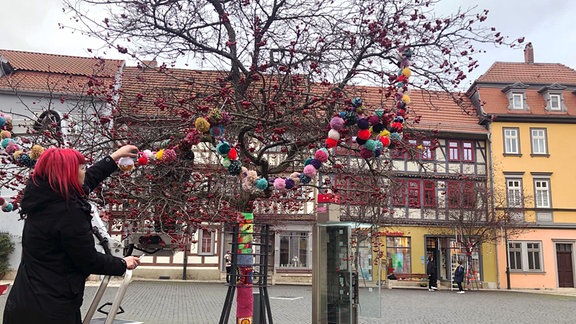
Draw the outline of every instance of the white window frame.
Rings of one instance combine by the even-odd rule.
[[[524,94],[522,93],[512,93],[511,98],[511,106],[510,106],[512,110],[524,110]]]
[[[507,154],[520,154],[519,130],[518,128],[517,128],[503,128],[504,146],[504,153]]]
[[[535,208],[551,208],[550,180],[551,179],[539,178],[534,178],[534,186]]]
[[[309,252],[309,248],[311,243],[311,239],[310,232],[297,230],[292,231],[279,232],[278,236],[278,267],[284,269],[288,268],[292,269],[297,268],[303,269],[307,269],[311,268],[311,255]],[[281,259],[280,261],[281,256],[282,242],[282,238],[288,238],[288,259],[283,264]],[[302,252],[299,245],[301,240],[305,240],[306,245],[304,253],[307,260],[302,260],[298,256]],[[298,251],[294,251],[295,248]]]
[[[522,178],[517,178],[511,177],[506,179],[507,203],[509,208],[523,208],[523,198]]]
[[[215,231],[211,231],[210,229],[199,229],[198,232],[198,255],[215,255]],[[205,240],[207,239],[210,241],[206,242],[209,244],[209,251],[205,252],[202,250],[204,250]],[[206,232],[209,233],[210,237],[206,239],[205,235]]]
[[[562,111],[562,96],[559,94],[549,94],[549,104],[548,106],[550,111]]]
[[[547,134],[545,128],[531,128],[530,130],[531,140],[532,154],[539,155],[548,155],[547,146]]]
[[[542,243],[541,241],[508,241],[509,247],[508,256],[510,261],[510,272],[544,272],[543,266]],[[513,253],[514,257],[510,257]],[[519,261],[519,263],[512,261]]]

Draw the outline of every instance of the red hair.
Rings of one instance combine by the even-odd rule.
[[[35,183],[39,178],[47,181],[52,189],[60,194],[68,200],[72,193],[83,194],[82,184],[78,183],[79,166],[86,163],[85,157],[79,152],[73,149],[65,148],[50,148],[42,153],[36,164],[32,175],[32,179]]]

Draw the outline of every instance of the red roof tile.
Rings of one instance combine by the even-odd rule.
[[[119,70],[124,64],[124,60],[117,60],[83,57],[59,55],[0,49],[0,60],[5,61],[13,68],[18,71],[30,71],[54,73],[89,76],[113,77],[117,74]]]
[[[557,83],[565,85],[572,85],[576,84],[576,70],[570,68],[562,64],[550,63],[530,63],[508,62],[495,62],[485,73],[476,80],[476,83],[493,83],[512,84],[517,82],[521,82],[527,84],[550,84]]]

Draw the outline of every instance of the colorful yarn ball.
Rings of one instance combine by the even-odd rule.
[[[147,165],[148,163],[148,159],[145,155],[141,155],[138,159],[137,161],[139,165]]]
[[[13,209],[13,204],[11,203],[9,203],[7,204],[2,207],[2,211],[7,212],[11,212]]]
[[[6,130],[2,130],[0,133],[0,139],[9,138],[11,137],[11,133],[10,132]]]
[[[375,149],[373,152],[375,158],[376,156],[376,158],[380,156],[382,151],[380,148]]]
[[[37,160],[44,151],[44,149],[42,146],[35,144],[37,145],[33,145],[29,153],[30,157],[34,160]]]
[[[407,68],[402,69],[401,73],[407,78],[409,78],[411,76],[411,72],[410,68],[406,67]]]
[[[174,162],[177,158],[177,153],[172,149],[165,149],[163,155],[162,159],[166,162],[169,163]]]
[[[5,149],[10,143],[14,143],[15,145],[15,142],[10,138],[4,138],[0,143],[1,147]]]
[[[29,155],[25,153],[22,153],[18,158],[18,162],[24,166],[27,167],[31,168],[35,166],[36,161],[31,159]]]
[[[370,138],[371,134],[371,132],[367,129],[362,129],[360,130],[359,130],[357,135],[358,137],[359,138],[363,140],[368,140]]]
[[[19,146],[18,145],[14,143],[10,143],[5,149],[6,153],[8,154],[12,154],[18,150],[19,150]]]
[[[227,142],[220,142],[216,147],[217,153],[223,156],[227,156],[231,149],[231,147],[229,143]]]
[[[164,152],[164,149],[159,150],[158,152],[156,152],[155,156],[156,160],[162,160]]]
[[[229,167],[231,163],[230,159],[226,158],[224,158],[221,163],[225,168],[228,168]]]
[[[247,175],[246,176],[247,180],[252,181],[250,182],[255,182],[258,176],[256,171],[254,170],[249,170],[251,171],[247,171]]]
[[[390,131],[389,131],[386,129],[382,130],[379,134],[381,136],[385,137],[389,137],[390,135]]]
[[[391,131],[394,132],[402,132],[403,127],[402,123],[398,122],[393,122],[391,125]]]
[[[373,157],[373,151],[370,150],[365,148],[362,148],[360,151],[361,158],[362,157],[366,159]]]
[[[210,127],[209,132],[212,136],[217,137],[222,137],[224,134],[224,129],[222,126],[218,125],[216,126],[214,126]]]
[[[313,159],[311,158],[307,158],[304,162],[304,166],[306,166],[310,164]]]
[[[352,99],[351,103],[354,107],[358,107],[362,105],[362,103],[363,103],[361,98],[357,97],[356,97]]]
[[[21,155],[25,153],[21,150],[18,150],[14,152],[13,155],[14,160],[18,161],[20,156]]]
[[[401,100],[406,104],[409,104],[410,102],[410,97],[406,94],[403,95]]]
[[[316,151],[314,157],[316,159],[323,163],[328,161],[328,153],[320,149]]]
[[[303,173],[299,175],[298,180],[300,183],[305,184],[310,183],[312,179]]]
[[[402,116],[398,116],[396,117],[395,117],[394,121],[402,123],[404,122],[404,118]]]
[[[339,131],[335,130],[336,129],[331,129],[328,133],[328,138],[336,140],[336,141],[340,139],[340,135]]]
[[[148,159],[150,159],[154,157],[154,153],[150,150],[147,149],[142,152],[143,156],[144,156]]]
[[[256,180],[255,185],[257,189],[263,190],[267,189],[269,184],[267,180],[263,178],[260,178]]]
[[[345,121],[343,118],[339,117],[333,117],[330,122],[330,128],[337,131],[340,130],[344,127]]]
[[[367,110],[366,106],[363,105],[356,108],[356,113],[360,115],[364,114]]]
[[[358,120],[357,125],[359,129],[364,130],[368,129],[370,127],[370,123],[367,119],[363,118],[362,118]]]
[[[229,166],[228,165],[228,170],[229,174],[235,176],[240,175],[240,174],[242,170],[242,163],[238,160],[232,160]]]
[[[273,185],[276,190],[285,190],[286,188],[286,183],[285,179],[281,178],[276,178],[273,183]]]
[[[385,128],[385,125],[382,123],[377,123],[372,126],[372,132],[374,133],[378,133],[382,132]]]
[[[380,149],[380,151],[383,147],[383,143],[381,141],[377,140],[373,141],[375,142],[375,147],[374,151]]]
[[[238,155],[237,150],[235,148],[231,148],[229,152],[228,153],[228,158],[232,160],[233,160],[237,159]]]
[[[288,179],[285,179],[285,187],[286,189],[290,189],[294,187],[295,186],[295,182],[294,179],[290,178],[286,178]]]
[[[322,166],[322,162],[320,160],[316,159],[312,159],[311,163],[310,161],[310,165],[311,165],[317,170],[321,168]]]
[[[399,133],[391,133],[390,136],[390,140],[393,141],[401,141],[402,139],[402,135]]]
[[[202,117],[198,117],[195,121],[195,127],[199,132],[204,133],[208,132],[210,128],[210,124],[206,119]]]
[[[338,144],[338,140],[332,139],[333,138],[329,138],[325,140],[325,146],[328,148],[333,148],[337,146]]]
[[[390,145],[390,141],[391,142],[389,137],[387,136],[382,136],[381,138],[380,136],[380,141],[384,147],[388,147]]]
[[[311,178],[315,176],[317,171],[318,170],[314,167],[315,166],[310,164],[310,165],[305,166],[303,172],[305,175]]]
[[[354,111],[348,111],[344,113],[344,115],[345,125],[350,126],[354,125],[357,123],[358,119],[358,117]]]
[[[374,112],[377,117],[382,118],[383,114],[384,114],[384,110],[382,109],[376,109],[378,110],[374,110],[376,111]]]
[[[397,82],[396,85],[397,88],[403,88],[405,84],[402,82]]]
[[[359,138],[357,136],[355,140],[358,145],[362,145],[366,144],[367,140],[359,139],[361,138]]]
[[[374,125],[380,122],[380,118],[379,117],[375,115],[372,115],[368,117],[368,120],[370,125]]]
[[[4,127],[6,124],[6,120],[4,116],[0,116],[0,127]]]
[[[121,157],[118,161],[118,168],[123,171],[126,172],[127,172],[131,171],[134,167],[134,162],[131,158],[127,157]]]
[[[371,151],[374,151],[376,148],[376,143],[377,141],[370,139],[364,144],[364,146],[365,148]]]

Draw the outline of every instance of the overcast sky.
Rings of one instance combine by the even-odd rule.
[[[487,23],[514,39],[523,37],[534,45],[535,62],[548,63],[561,63],[576,69],[576,46],[575,25],[576,1],[554,0],[543,1],[529,0],[442,0],[443,7],[448,9],[467,8],[474,6],[490,10]],[[11,3],[8,10],[5,5],[0,11],[0,48],[68,55],[91,56],[95,55],[87,52],[86,48],[98,48],[100,44],[95,41],[78,34],[72,34],[67,30],[58,29],[58,23],[68,23],[62,13],[60,0],[25,0],[17,1],[3,0]],[[472,76],[476,78],[496,61],[522,62],[524,58],[522,49],[486,47],[487,53],[480,57],[480,66]],[[125,59],[127,58],[112,50],[104,57]]]

